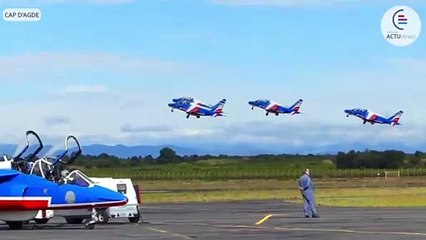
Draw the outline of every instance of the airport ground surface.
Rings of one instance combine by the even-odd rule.
[[[426,208],[345,208],[317,207],[322,218],[316,219],[304,219],[300,205],[278,201],[246,201],[242,202],[174,204],[151,204],[142,206],[143,220],[140,224],[130,223],[124,219],[115,219],[104,225],[98,225],[92,230],[86,230],[83,225],[67,225],[62,217],[55,217],[45,225],[28,224],[21,230],[9,230],[6,224],[0,224],[1,239],[59,239],[63,240],[70,239],[179,239],[318,239],[426,239],[426,231],[425,227],[426,217]],[[270,213],[272,216],[260,224],[255,224]]]

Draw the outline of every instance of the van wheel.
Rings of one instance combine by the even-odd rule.
[[[104,224],[108,223],[109,217],[106,211],[104,210],[100,211],[98,213],[98,221],[100,224]]]
[[[34,221],[38,224],[45,224],[50,220],[47,218],[43,218],[45,219],[34,219]]]
[[[22,221],[6,221],[6,223],[9,227],[11,229],[21,229],[23,226],[24,222]]]
[[[140,219],[140,215],[138,214],[134,217],[130,217],[128,218],[131,223],[137,223]]]
[[[69,224],[81,224],[83,221],[83,219],[81,218],[65,218],[66,222]]]
[[[135,223],[139,222],[140,218],[140,212],[138,206],[137,209],[137,215],[136,213],[134,217],[130,217],[128,218],[131,223]]]

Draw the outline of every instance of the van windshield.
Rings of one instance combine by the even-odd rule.
[[[66,178],[68,179],[67,183],[85,187],[93,186],[94,184],[94,182],[89,179],[86,175],[79,171],[74,171]]]

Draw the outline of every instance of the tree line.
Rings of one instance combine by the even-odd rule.
[[[417,151],[413,154],[407,154],[402,151],[392,150],[380,151],[370,150],[366,150],[362,152],[352,150],[346,153],[339,152],[336,156],[334,161],[337,168],[349,169],[360,168],[379,168],[383,169],[386,168],[393,169],[405,167],[426,167],[426,159],[423,159],[424,155],[421,151]]]
[[[190,164],[200,160],[221,159],[243,159],[249,161],[257,161],[262,162],[296,160],[302,163],[306,160],[322,162],[325,158],[332,162],[336,168],[345,169],[381,168],[420,167],[426,167],[426,160],[424,154],[418,151],[413,154],[408,154],[401,151],[394,150],[378,151],[372,150],[358,151],[352,150],[345,153],[341,151],[334,155],[317,155],[309,154],[305,155],[293,154],[262,154],[254,156],[239,156],[217,155],[188,155],[180,156],[172,148],[166,147],[160,150],[159,156],[155,157],[150,155],[144,156],[135,156],[127,158],[121,158],[103,153],[96,156],[90,155],[80,155],[72,165],[83,166],[87,168],[103,168],[126,167],[130,167],[148,165],[158,165],[180,163],[185,162]]]

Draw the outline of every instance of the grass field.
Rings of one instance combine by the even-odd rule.
[[[298,190],[296,181],[270,180],[230,180],[228,181],[141,181],[137,183],[141,186],[143,203],[186,202],[238,201],[239,200],[280,200],[298,203],[302,203],[301,197]],[[354,179],[319,179],[315,181],[317,204],[328,206],[340,206],[363,207],[367,206],[378,207],[403,207],[426,206],[426,177],[414,177],[395,179],[385,179],[379,176],[378,178]]]
[[[185,202],[237,201],[242,200],[266,200],[273,199],[301,203],[302,201],[297,185],[297,180],[305,167],[309,167],[316,186],[316,200],[319,205],[336,206],[406,206],[426,206],[426,168],[411,168],[399,169],[401,178],[393,177],[385,179],[385,169],[337,169],[330,158],[318,156],[277,156],[257,159],[236,158],[199,160],[192,162],[185,162],[165,164],[148,164],[129,167],[101,168],[92,168],[82,169],[87,175],[99,177],[131,178],[138,183],[142,189],[142,198],[144,203]]]

